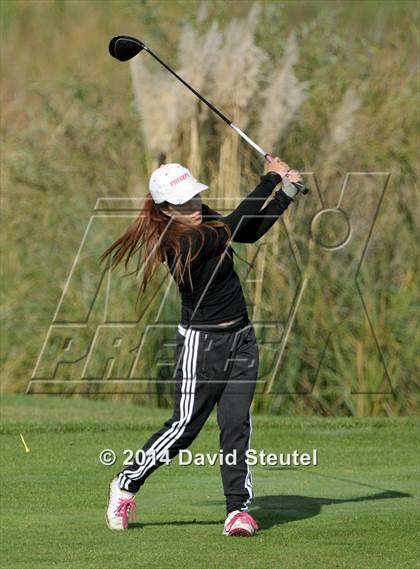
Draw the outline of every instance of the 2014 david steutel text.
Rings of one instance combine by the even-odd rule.
[[[169,458],[169,450],[155,452],[154,450],[146,451],[140,449],[134,452],[130,449],[125,449],[122,454],[127,457],[122,464],[126,465],[130,465],[134,463],[141,465],[146,463],[151,464],[159,463],[168,464],[176,460],[179,465],[195,465],[200,466],[222,464],[234,465],[238,463],[238,458],[236,449],[226,454],[221,451],[214,453],[193,453],[187,449],[180,450],[178,454],[173,458]],[[258,450],[250,448],[245,453],[245,461],[250,466],[260,465],[263,466],[318,466],[318,450],[315,448],[310,451],[302,452],[296,449],[291,452],[285,452],[275,453],[264,450]]]

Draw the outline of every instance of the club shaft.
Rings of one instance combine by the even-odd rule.
[[[249,144],[262,155],[270,164],[273,159],[272,155],[266,152],[240,129],[229,119],[192,87],[181,77],[174,71],[150,49],[144,45],[144,50],[148,52],[162,65],[181,82],[203,102],[212,110],[227,124],[232,128]],[[304,194],[308,193],[308,188],[301,182],[293,184]]]
[[[267,153],[257,144],[249,137],[238,127],[232,123],[230,123],[230,126],[247,142],[255,149],[261,154],[265,157],[267,156]]]
[[[202,101],[230,126],[232,122],[215,107],[208,101],[202,96],[184,80],[164,62],[155,54],[147,47],[145,45],[145,49],[160,63],[171,73],[178,79],[190,90]]]

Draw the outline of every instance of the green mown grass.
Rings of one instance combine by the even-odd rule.
[[[127,532],[110,532],[104,522],[108,480],[120,469],[120,461],[113,467],[102,466],[97,456],[103,448],[112,448],[120,455],[125,448],[137,449],[171,415],[168,411],[152,410],[122,403],[29,396],[6,396],[2,405],[2,568],[95,568],[113,567],[159,569],[179,568],[303,568],[308,566],[337,569],[388,568],[413,568],[419,566],[416,545],[419,517],[418,464],[419,421],[415,418],[385,419],[307,418],[255,416],[251,447],[269,452],[318,449],[319,465],[314,467],[286,468],[256,466],[252,468],[256,496],[251,511],[262,527],[255,539],[228,539],[221,534],[225,510],[218,466],[180,466],[176,460],[169,466],[163,466],[151,476],[137,497],[137,521]],[[218,452],[218,434],[213,415],[190,449],[194,452]],[[31,451],[26,454],[19,433],[23,436]]]

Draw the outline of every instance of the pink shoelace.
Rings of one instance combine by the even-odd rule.
[[[228,525],[226,527],[226,531],[229,533],[234,523],[239,519],[244,522],[248,523],[252,526],[254,530],[259,528],[258,523],[253,519],[251,515],[246,512],[238,512],[230,521]]]
[[[129,498],[125,499],[121,498],[119,500],[118,506],[115,512],[115,516],[121,516],[122,518],[123,528],[126,529],[128,525],[128,511],[131,515],[131,521],[135,521],[136,504],[133,498]]]

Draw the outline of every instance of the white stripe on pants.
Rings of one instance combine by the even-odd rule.
[[[170,428],[161,435],[145,453],[145,462],[136,470],[127,470],[120,473],[118,480],[121,489],[128,490],[129,480],[137,480],[142,477],[153,464],[155,460],[161,459],[176,440],[181,437],[184,432],[187,425],[191,418],[194,402],[196,379],[196,369],[198,350],[199,332],[194,330],[187,330],[185,335],[184,350],[182,365],[183,376],[181,388],[180,415],[180,419],[172,424]]]

